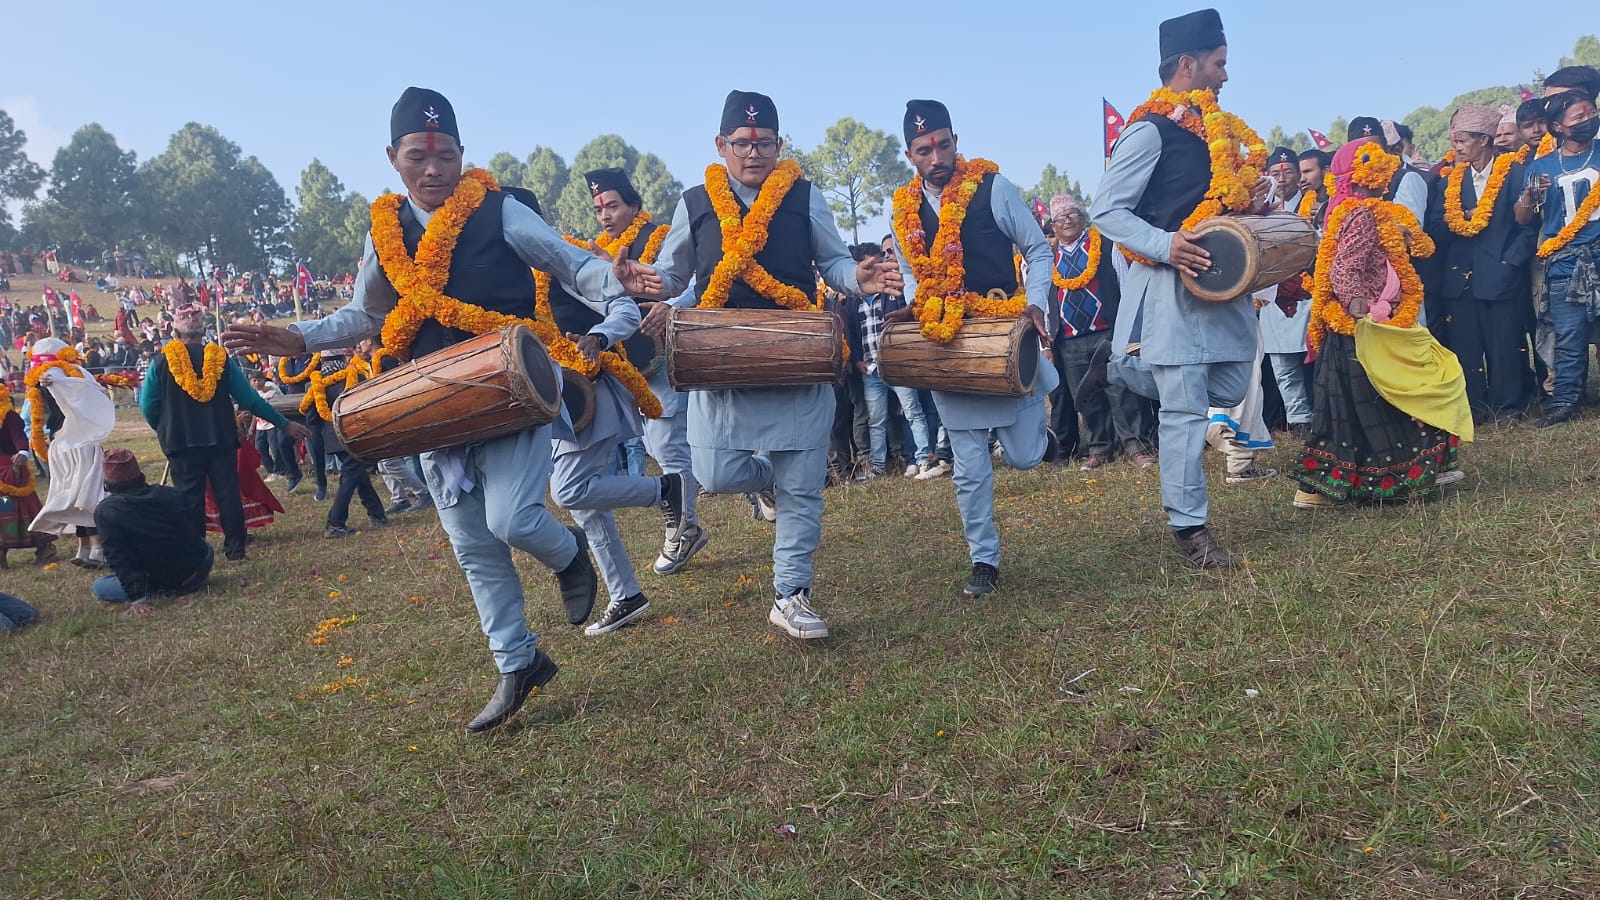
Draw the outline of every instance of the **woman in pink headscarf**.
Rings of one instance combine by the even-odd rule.
[[[1461,365],[1417,323],[1422,287],[1409,257],[1431,255],[1434,246],[1412,214],[1402,205],[1378,199],[1401,162],[1368,138],[1346,145],[1335,155],[1331,171],[1336,180],[1317,262],[1310,339],[1319,352],[1314,385],[1314,411],[1309,434],[1290,476],[1301,485],[1292,504],[1298,508],[1330,507],[1349,500],[1392,500],[1426,492],[1464,477],[1457,467],[1460,439],[1472,440],[1472,426]]]

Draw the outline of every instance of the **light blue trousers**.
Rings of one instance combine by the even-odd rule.
[[[731,450],[692,447],[694,473],[700,482],[714,493],[760,492],[770,490],[775,493],[777,517],[773,549],[774,586],[779,596],[788,596],[801,589],[811,587],[814,579],[813,557],[820,542],[824,487],[827,473],[827,448],[767,451],[761,455],[749,450]]]
[[[1204,525],[1208,520],[1208,496],[1203,466],[1210,407],[1229,408],[1242,403],[1252,376],[1259,377],[1259,365],[1252,360],[1175,366],[1151,365],[1151,369],[1159,394],[1159,457],[1162,500],[1173,529]]]
[[[686,409],[679,409],[676,414],[655,419],[646,418],[643,423],[643,437],[647,454],[656,460],[662,471],[669,474],[679,474],[686,480],[685,493],[687,500],[686,521],[698,526],[697,507],[698,484],[692,471],[692,459],[688,437],[688,418]]]
[[[954,464],[953,477],[957,490],[957,500],[972,563],[986,563],[998,569],[1000,558],[1000,536],[994,520],[993,467],[989,444],[991,429],[952,429],[945,423]],[[1000,442],[1005,463],[1014,468],[1026,470],[1040,465],[1047,447],[1046,430],[1046,405],[1039,401],[1024,403],[1014,424],[991,430]]]
[[[459,450],[422,453],[423,473],[454,553],[466,576],[484,632],[500,673],[515,671],[533,664],[537,637],[526,625],[522,584],[511,554],[512,547],[527,552],[553,571],[563,571],[574,559],[578,550],[576,538],[544,507],[545,496],[552,466],[550,426],[546,425],[469,447],[463,455]],[[441,475],[440,460],[447,453],[463,459],[464,472],[474,483],[470,491],[455,491],[453,501]]]
[[[1306,354],[1302,352],[1281,354],[1268,354],[1274,375],[1285,409],[1287,423],[1291,425],[1310,424],[1312,408],[1307,370],[1303,361]]]
[[[618,444],[616,439],[598,441],[586,448],[554,456],[550,485],[551,494],[556,503],[571,512],[574,520],[584,531],[611,600],[622,600],[640,593],[641,589],[612,512],[615,508],[654,506],[660,501],[660,479],[653,476],[609,475]]]

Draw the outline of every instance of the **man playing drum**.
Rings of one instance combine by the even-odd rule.
[[[802,177],[797,163],[777,159],[781,146],[777,111],[770,97],[732,90],[726,100],[715,145],[725,164],[708,166],[705,184],[687,189],[677,208],[657,265],[673,305],[684,307],[766,309],[812,309],[816,270],[832,289],[853,296],[901,289],[901,277],[889,264],[868,260],[855,264],[840,238],[822,192]],[[828,637],[828,627],[811,606],[814,554],[820,541],[828,441],[836,402],[829,384],[690,392],[688,437],[695,478],[715,493],[775,492],[776,524],[773,552],[775,598],[768,620],[799,640]],[[667,304],[649,312],[643,330],[660,340],[669,320]],[[724,235],[732,233],[745,253],[725,253]],[[739,220],[734,233],[721,222]]]
[[[932,340],[949,341],[956,333],[930,334],[941,326],[940,308],[961,296],[968,315],[990,316],[998,313],[974,309],[993,290],[1001,291],[1012,308],[998,311],[1001,316],[1027,315],[1046,351],[1052,343],[1046,315],[1053,265],[1052,251],[1038,224],[1015,187],[987,160],[960,157],[948,109],[936,100],[910,100],[902,117],[907,157],[917,171],[916,179],[895,193],[893,217],[901,273],[914,304],[888,317],[903,322],[915,316],[923,322],[922,335]],[[1017,398],[935,389],[932,394],[954,457],[953,477],[973,569],[963,591],[973,597],[993,594],[999,580],[1000,542],[994,519],[992,459],[989,448],[990,431],[997,435],[1007,465],[1031,470],[1047,455],[1046,399],[1059,383],[1054,365],[1044,362],[1029,394]],[[1012,247],[1021,249],[1026,271],[1025,301],[1019,294]],[[953,269],[963,273],[959,284],[945,276]]]
[[[1113,337],[1112,378],[1159,401],[1159,452],[1162,498],[1179,552],[1198,568],[1225,569],[1233,562],[1207,530],[1208,500],[1203,463],[1209,407],[1229,408],[1241,402],[1251,379],[1258,338],[1255,311],[1248,298],[1216,303],[1197,300],[1180,282],[1180,269],[1196,276],[1210,266],[1210,255],[1195,243],[1194,225],[1225,210],[1240,212],[1260,207],[1271,187],[1261,176],[1267,148],[1235,117],[1216,109],[1215,94],[1227,80],[1227,46],[1219,13],[1207,8],[1160,24],[1161,89],[1135,111],[1115,147],[1093,205],[1093,219],[1104,235],[1123,248],[1132,260]],[[1225,153],[1215,174],[1207,143],[1251,144],[1251,153]],[[1222,198],[1210,196],[1209,189],[1217,175],[1231,190]],[[1136,361],[1128,345],[1138,344]]]
[[[610,361],[642,395],[633,396],[628,385],[606,370],[592,379],[593,414],[583,428],[566,418],[555,425],[551,493],[556,502],[569,510],[589,540],[610,598],[603,617],[585,630],[590,636],[609,633],[643,616],[651,606],[638,581],[612,512],[615,508],[661,505],[668,531],[662,555],[680,555],[685,536],[694,553],[705,546],[704,532],[696,527],[690,534],[686,514],[696,489],[691,479],[675,472],[659,477],[612,474],[618,444],[639,434],[639,407],[648,405],[653,416],[660,404],[634,365],[649,365],[655,354],[653,341],[637,333],[640,311],[635,301],[624,296],[599,307],[577,297],[575,290],[541,273],[536,277],[546,295],[551,318],[586,361],[599,363],[602,351],[623,343],[628,356]],[[630,214],[630,226],[603,233],[595,244],[607,256],[654,257],[662,239],[649,240],[650,216]],[[637,214],[641,201],[621,169],[588,172],[586,178],[597,206],[597,218],[620,220],[604,203],[609,194]],[[587,376],[569,368],[563,373],[570,382]]]
[[[659,291],[662,284],[653,271],[620,257],[611,266],[569,245],[530,208],[489,185],[481,173],[465,174],[455,117],[449,102],[435,91],[412,87],[393,106],[388,157],[408,191],[404,198],[388,195],[373,203],[373,222],[351,302],[331,316],[285,329],[262,325],[234,324],[223,336],[229,349],[294,356],[315,349],[343,347],[382,331],[384,345],[403,358],[415,358],[535,315],[536,289],[531,267],[549,271],[596,302]],[[466,726],[470,732],[492,729],[517,711],[532,691],[550,680],[559,667],[541,651],[525,620],[523,590],[510,550],[522,549],[555,572],[569,621],[580,625],[590,614],[598,583],[582,531],[563,527],[543,505],[551,468],[551,426],[544,425],[477,444],[422,453],[424,473],[444,527],[467,578],[501,678],[484,710]],[[448,272],[436,271],[440,257],[449,260]]]

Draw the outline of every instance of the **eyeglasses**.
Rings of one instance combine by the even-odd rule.
[[[761,158],[774,158],[778,152],[780,141],[775,139],[767,139],[755,141],[740,139],[726,142],[736,157],[742,159],[750,158],[752,153]]]
[[[1080,212],[1069,212],[1053,218],[1052,221],[1056,223],[1067,224],[1076,221],[1080,221],[1084,218],[1084,214]]]

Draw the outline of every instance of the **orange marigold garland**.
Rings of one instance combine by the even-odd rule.
[[[310,378],[312,372],[316,371],[320,367],[321,353],[312,353],[306,366],[298,375],[290,376],[287,371],[288,357],[280,357],[277,367],[278,380],[284,384],[294,384],[306,381]]]
[[[969,310],[976,316],[1012,318],[1020,316],[1028,301],[1020,289],[1014,297],[1003,297],[998,289],[985,298],[967,289],[965,281],[964,252],[960,236],[968,208],[984,176],[998,172],[998,166],[986,159],[957,157],[955,172],[941,192],[938,235],[941,242],[937,250],[930,250],[919,212],[923,198],[923,184],[920,174],[895,191],[892,210],[892,227],[918,286],[912,304],[925,338],[942,343],[952,340]]]
[[[1536,254],[1541,258],[1548,258],[1567,246],[1585,226],[1589,224],[1600,209],[1600,189],[1592,190],[1578,206],[1575,213],[1567,223],[1557,234],[1542,242]]]
[[[1331,274],[1339,229],[1347,215],[1358,206],[1366,206],[1372,209],[1378,228],[1380,242],[1390,265],[1394,268],[1400,283],[1400,296],[1388,324],[1402,329],[1415,326],[1422,305],[1423,291],[1411,257],[1426,258],[1435,251],[1434,244],[1411,212],[1399,204],[1374,198],[1349,198],[1329,213],[1323,236],[1319,245],[1312,289],[1312,309],[1307,338],[1311,347],[1319,350],[1328,329],[1350,337],[1355,333],[1355,320],[1338,301],[1332,289]]]
[[[808,311],[817,309],[814,299],[804,291],[779,281],[754,259],[764,249],[769,237],[768,227],[779,206],[803,173],[799,164],[791,159],[780,162],[763,183],[757,198],[747,213],[741,216],[725,167],[719,164],[708,166],[705,175],[705,187],[721,228],[722,257],[700,292],[699,308],[724,308],[735,279],[742,280],[763,297],[791,310]]]
[[[1510,168],[1516,160],[1515,154],[1506,153],[1495,158],[1482,196],[1478,198],[1476,208],[1470,218],[1466,216],[1462,204],[1462,190],[1470,165],[1455,167],[1447,178],[1444,194],[1444,219],[1451,232],[1459,236],[1470,238],[1482,232],[1492,217],[1494,205],[1506,181]]]
[[[1369,140],[1356,149],[1352,164],[1352,183],[1378,192],[1386,190],[1390,182],[1402,164],[1399,156],[1388,153],[1376,140]]]
[[[1301,200],[1295,212],[1297,216],[1307,219],[1311,218],[1314,211],[1318,196],[1315,191],[1303,191]]]
[[[1093,280],[1100,264],[1103,250],[1103,239],[1097,228],[1090,226],[1087,230],[1087,263],[1083,272],[1071,278],[1063,277],[1057,268],[1052,268],[1052,280],[1055,287],[1068,292],[1084,289]]]
[[[103,373],[95,376],[96,380],[103,386],[110,388],[119,388],[129,390],[137,390],[136,386],[131,380],[124,376],[113,373]],[[0,416],[3,416],[3,411],[0,411]]]
[[[1534,154],[1535,159],[1541,158],[1556,150],[1556,139],[1553,134],[1547,131],[1541,138]]]
[[[320,369],[313,370],[308,387],[299,404],[299,411],[303,414],[308,414],[314,405],[317,412],[324,421],[331,423],[334,419],[326,392],[329,385],[342,381],[349,387],[355,383],[350,373],[357,370],[353,364],[354,357],[351,364],[329,375],[323,375]]]
[[[1191,230],[1201,222],[1225,211],[1244,212],[1254,204],[1252,190],[1261,177],[1268,153],[1263,140],[1239,116],[1220,110],[1213,90],[1204,90],[1180,93],[1162,86],[1151,94],[1150,99],[1135,109],[1126,121],[1134,122],[1147,114],[1166,117],[1206,142],[1211,160],[1211,180],[1204,197],[1180,226],[1180,230]],[[1155,263],[1122,246],[1122,252],[1131,261],[1151,265]],[[1198,117],[1191,112],[1194,107],[1201,111]]]
[[[177,385],[190,397],[200,403],[208,403],[213,399],[226,367],[227,355],[223,348],[215,344],[205,344],[203,351],[202,370],[198,377],[193,368],[187,345],[175,339],[162,346],[169,373]]]

